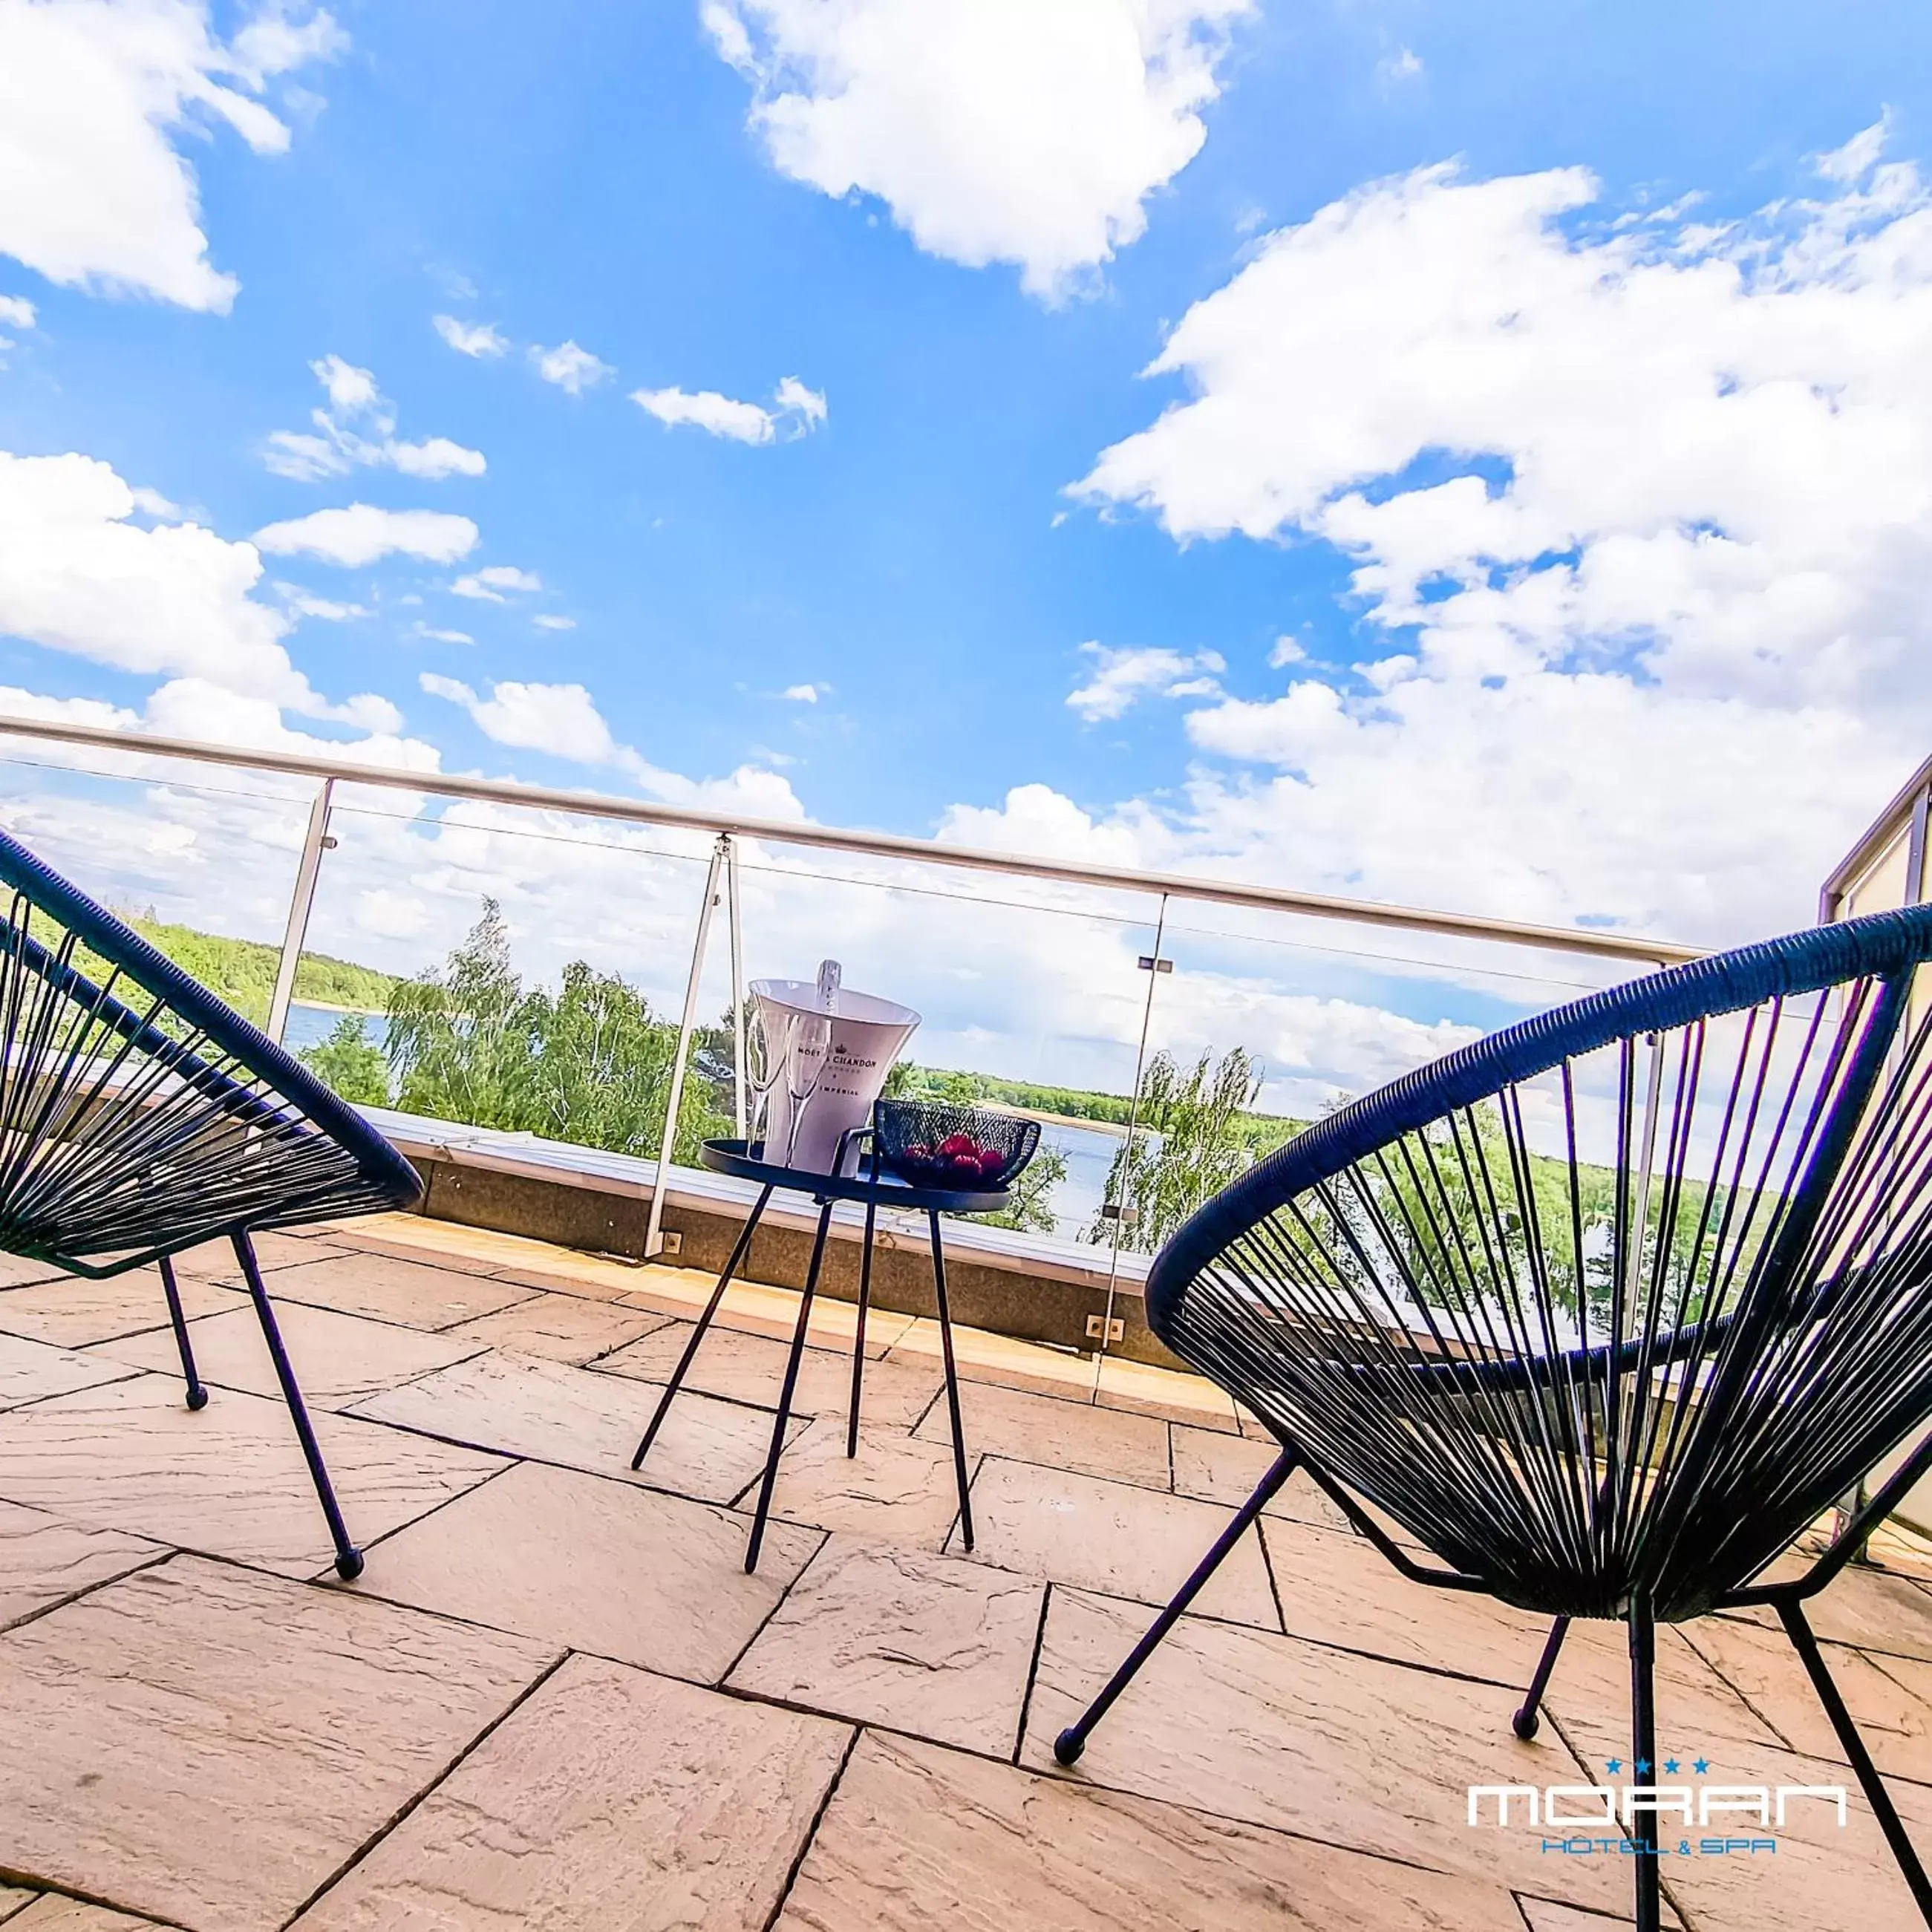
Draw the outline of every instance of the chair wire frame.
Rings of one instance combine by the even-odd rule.
[[[1302,1467],[1405,1575],[1437,1586],[1483,1592],[1555,1620],[1516,1730],[1527,1738],[1571,1618],[1620,1618],[1630,1626],[1635,1762],[1654,1763],[1654,1626],[1751,1604],[1775,1609],[1807,1668],[1929,1926],[1932,1887],[1824,1665],[1802,1611],[1932,1462],[1929,1435],[1825,1553],[1790,1580],[1764,1581],[1768,1570],[1835,1502],[1932,1420],[1932,1004],[1916,996],[1917,969],[1932,956],[1932,908],[1822,927],[1630,982],[1490,1036],[1328,1116],[1200,1210],[1156,1259],[1146,1292],[1149,1323],[1166,1345],[1245,1405],[1279,1438],[1282,1456],[1202,1564],[1055,1753],[1070,1765],[1106,1709],[1288,1475]],[[1634,1826],[1638,1927],[1654,1932],[1661,1910],[1656,1850]],[[1420,1563],[1389,1535],[1385,1519],[1439,1560]]]
[[[224,1237],[232,1244],[335,1544],[338,1572],[358,1575],[363,1558],[349,1538],[253,1252],[252,1233],[416,1204],[422,1187],[409,1162],[308,1071],[135,933],[53,872],[16,841],[0,832],[0,1250],[94,1280],[156,1264],[193,1409],[206,1403],[170,1258],[182,1250]]]

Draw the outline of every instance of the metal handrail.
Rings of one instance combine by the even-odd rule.
[[[1074,862],[950,844],[940,840],[759,818],[509,781],[400,770],[316,755],[232,746],[53,721],[0,717],[0,733],[146,755],[650,824],[973,870],[1019,874],[1084,886],[1134,891],[1448,936],[1472,938],[1648,964],[1678,964],[1703,957],[1708,950],[1670,940],[1556,927],[1179,874]]]

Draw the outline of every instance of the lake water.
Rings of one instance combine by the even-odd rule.
[[[1058,1234],[1065,1238],[1079,1238],[1090,1226],[1102,1201],[1112,1162],[1122,1141],[1120,1135],[1073,1124],[1043,1124],[1041,1143],[1059,1150],[1066,1160],[1066,1178],[1056,1191],[1052,1203]],[[334,1010],[294,1001],[290,1006],[285,1034],[286,1044],[292,1052],[322,1043],[345,1016]],[[365,1037],[380,1045],[386,1029],[382,1016],[369,1015],[362,1021]]]

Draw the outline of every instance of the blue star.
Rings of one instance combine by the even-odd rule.
[[[1613,1758],[1606,1761],[1606,1769],[1612,1776],[1618,1774],[1622,1768],[1623,1761],[1619,1758]]]
[[[1708,1760],[1700,1757],[1694,1762],[1694,1771],[1696,1774],[1701,1777],[1706,1774],[1709,1768]]]
[[[1647,1776],[1652,1769],[1651,1762],[1646,1758],[1640,1757],[1635,1762],[1635,1768],[1639,1777]]]
[[[1678,1774],[1679,1771],[1679,1762],[1676,1758],[1671,1758],[1665,1761],[1664,1768],[1666,1774],[1674,1776]]]

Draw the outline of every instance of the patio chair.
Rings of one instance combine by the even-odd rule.
[[[416,1204],[421,1186],[408,1162],[304,1067],[136,934],[53,872],[11,838],[0,832],[0,1250],[96,1280],[155,1264],[186,1382],[188,1408],[206,1406],[170,1257],[182,1250],[220,1237],[231,1241],[330,1531],[341,1576],[359,1575],[364,1561],[346,1530],[266,1292],[250,1238],[254,1232]]]
[[[1634,1750],[1640,1784],[1655,1765],[1654,1626],[1752,1604],[1774,1610],[1798,1653],[1928,1925],[1932,1887],[1821,1656],[1804,1610],[1932,1462],[1928,1436],[1822,1554],[1802,1560],[1792,1546],[1862,1478],[1932,1418],[1932,1008],[1915,988],[1932,949],[1932,907],[1809,929],[1600,992],[1477,1042],[1325,1117],[1198,1210],[1157,1256],[1146,1288],[1148,1323],[1168,1346],[1257,1415],[1280,1441],[1280,1456],[1189,1582],[1054,1751],[1064,1766],[1288,1475],[1302,1468],[1400,1574],[1420,1584],[1486,1594],[1556,1621],[1515,1727],[1527,1737],[1572,1618],[1618,1619],[1628,1625]],[[1654,1817],[1624,1796],[1641,1932],[1659,1925],[1660,1879]]]

